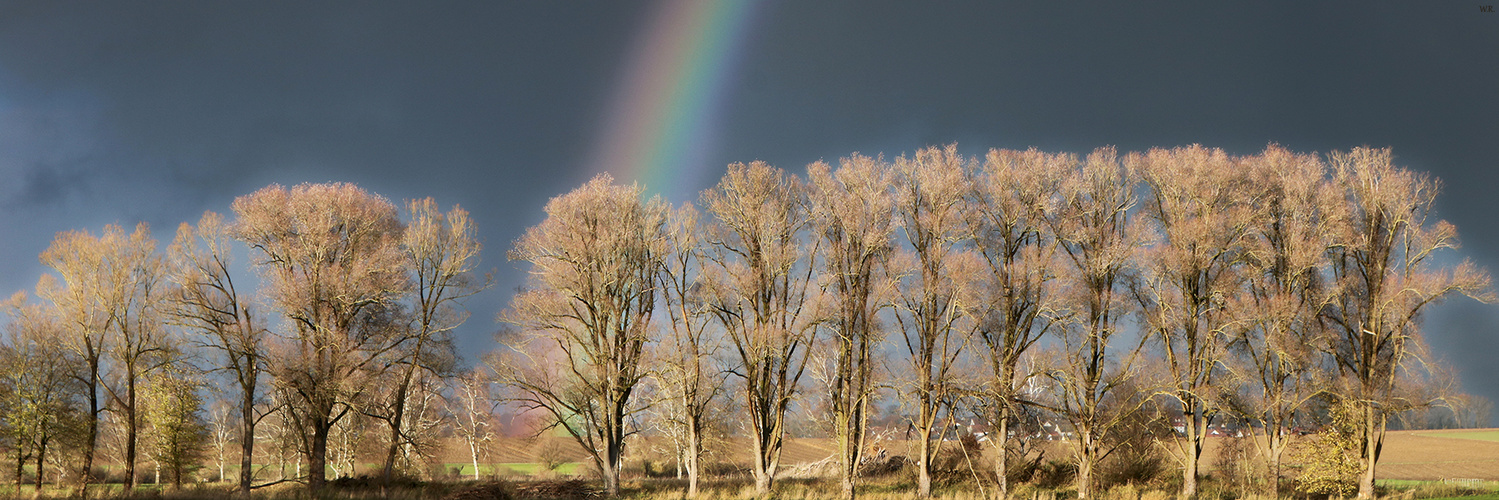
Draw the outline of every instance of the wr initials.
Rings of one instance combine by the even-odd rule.
[[[1480,12],[1489,13],[1494,13],[1494,5],[1482,5],[1484,6],[1479,6]]]

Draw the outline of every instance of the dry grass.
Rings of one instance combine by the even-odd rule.
[[[771,498],[786,500],[838,500],[844,498],[841,494],[841,487],[836,479],[794,479],[778,481],[773,487]],[[914,484],[909,478],[901,477],[862,482],[858,490],[858,498],[876,500],[915,498]],[[654,481],[649,483],[634,482],[627,484],[622,498],[637,500],[684,500],[685,484],[677,481]],[[763,498],[755,493],[752,483],[745,480],[706,481],[700,488],[699,500],[738,500]],[[954,500],[977,500],[985,498],[976,488],[965,484],[936,489],[932,498]]]
[[[1448,431],[1399,431],[1388,434],[1379,470],[1380,479],[1423,481],[1462,479],[1499,481],[1499,443],[1487,438],[1499,431],[1487,430],[1458,435]],[[484,462],[536,462],[543,449],[555,448],[570,461],[585,461],[583,453],[569,438],[549,437],[533,439],[506,439],[499,442],[495,454]],[[682,500],[687,485],[681,480],[639,478],[638,473],[626,481],[621,498],[647,500]],[[773,490],[773,499],[840,499],[840,487],[835,479],[781,479]],[[914,477],[908,472],[867,480],[860,486],[859,497],[876,500],[914,498]],[[390,498],[412,500],[439,500],[463,491],[481,487],[488,483],[438,482],[406,485],[391,493]],[[788,467],[820,461],[833,454],[833,441],[825,439],[790,439],[784,447],[783,466]],[[705,480],[700,497],[705,500],[732,500],[758,498],[749,479],[743,476]],[[132,498],[187,500],[228,498],[231,488],[227,485],[198,485],[180,491],[140,489]],[[520,481],[500,488],[507,492],[521,492],[515,499],[572,498],[594,498],[598,495],[553,495],[545,492],[568,491],[520,475]],[[1099,500],[1170,500],[1175,494],[1164,489],[1126,485],[1113,487],[1100,493]],[[937,486],[934,498],[960,500],[985,498],[985,492],[969,478],[951,478]],[[1414,488],[1392,492],[1392,498],[1412,499],[1470,493],[1467,489],[1437,482],[1417,484]],[[287,484],[255,491],[256,500],[310,500],[301,485]],[[1021,500],[1056,500],[1070,497],[1071,491],[1039,489],[1029,485],[1016,485],[1012,497]],[[357,485],[333,488],[322,499],[380,499],[378,489]],[[878,442],[891,455],[909,454],[912,444],[898,439]],[[1213,464],[1225,440],[1211,437],[1206,442],[1204,465]],[[27,486],[18,493],[12,485],[0,486],[0,498],[33,498],[33,490]],[[728,459],[748,462],[747,443],[730,443]],[[1045,443],[1048,460],[1064,459],[1068,454],[1061,443]],[[95,488],[90,496],[98,498],[119,498],[118,485]],[[65,498],[70,491],[47,488],[39,498]],[[495,498],[492,486],[489,491],[476,498]]]

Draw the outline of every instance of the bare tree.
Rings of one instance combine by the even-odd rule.
[[[175,361],[176,353],[175,343],[166,327],[169,302],[173,294],[165,267],[146,226],[142,223],[129,238],[114,240],[116,244],[105,246],[109,254],[107,270],[111,286],[104,296],[116,334],[111,356],[117,364],[119,384],[103,384],[113,401],[121,408],[125,422],[125,443],[126,491],[134,487],[141,421],[139,387],[152,372]]]
[[[1071,424],[1075,434],[1071,440],[1078,463],[1076,481],[1079,499],[1092,498],[1095,468],[1108,451],[1107,433],[1132,412],[1133,399],[1116,394],[1132,377],[1139,348],[1123,349],[1122,357],[1115,338],[1119,332],[1119,322],[1130,313],[1123,284],[1134,270],[1135,250],[1141,243],[1140,229],[1130,210],[1135,206],[1134,172],[1120,165],[1112,148],[1101,148],[1091,153],[1081,167],[1061,180],[1058,197],[1047,212],[1047,223],[1063,251],[1068,288],[1061,292],[1060,302],[1069,312],[1062,334],[1062,350],[1047,373],[1059,392],[1051,407]]]
[[[495,438],[494,421],[494,413],[500,401],[491,390],[490,378],[475,369],[460,375],[452,380],[453,401],[448,404],[452,418],[453,429],[463,440],[469,451],[474,470],[472,478],[476,481],[480,479],[479,461],[480,455],[487,455],[487,447]]]
[[[661,362],[654,375],[667,425],[672,428],[671,436],[680,434],[682,447],[678,457],[685,467],[688,479],[688,498],[697,497],[704,436],[710,405],[724,388],[724,377],[709,364],[709,358],[716,353],[718,346],[708,330],[710,319],[701,282],[703,247],[698,211],[690,204],[685,204],[670,213],[667,228],[669,252],[662,261],[663,266],[658,275],[663,302],[667,313],[667,332],[657,351],[657,357]]]
[[[60,275],[63,281],[59,283],[49,274],[38,283],[38,294],[54,303],[71,333],[67,342],[89,368],[81,377],[88,390],[90,405],[89,441],[84,456],[81,489],[88,485],[98,436],[98,421],[101,410],[100,389],[119,406],[125,419],[124,463],[128,475],[126,482],[127,490],[134,486],[137,435],[139,423],[137,385],[144,376],[169,358],[163,322],[164,302],[169,295],[164,269],[147,225],[141,224],[129,235],[118,225],[108,225],[98,238],[84,231],[61,232],[49,248],[40,255],[41,261]],[[116,365],[119,369],[114,375],[122,386],[106,383],[103,368]],[[107,366],[106,357],[114,363]]]
[[[1171,440],[1175,446],[1164,446],[1182,464],[1183,480],[1180,497],[1188,500],[1197,496],[1199,469],[1208,425],[1220,408],[1213,379],[1223,371],[1230,329],[1236,317],[1227,310],[1229,298],[1240,290],[1238,269],[1261,202],[1241,159],[1229,157],[1224,151],[1195,146],[1167,150],[1159,149],[1129,155],[1124,162],[1140,174],[1149,189],[1143,212],[1152,223],[1158,239],[1142,256],[1140,281],[1132,288],[1141,308],[1146,334],[1162,353],[1166,386],[1160,393],[1182,409],[1185,440]]]
[[[965,301],[971,300],[979,272],[977,259],[960,245],[969,237],[963,216],[967,207],[964,197],[971,192],[967,176],[970,161],[957,153],[955,144],[942,148],[931,147],[919,151],[911,158],[901,157],[896,160],[895,210],[908,247],[896,260],[897,274],[903,274],[896,314],[915,378],[908,390],[917,410],[912,421],[919,438],[917,463],[919,496],[931,496],[932,459],[941,441],[937,423],[945,399],[952,394],[953,370],[972,330],[963,324]]]
[[[509,347],[515,355],[500,359],[495,371],[502,383],[517,391],[519,402],[528,409],[545,411],[589,453],[611,496],[619,492],[619,472],[625,444],[627,417],[637,409],[630,399],[648,369],[641,364],[651,332],[651,321],[657,301],[656,278],[668,249],[665,231],[667,205],[657,197],[642,203],[640,186],[614,186],[612,177],[602,174],[572,192],[553,198],[546,206],[547,220],[529,229],[516,243],[509,258],[531,263],[531,288],[517,295],[503,319],[524,329]]]
[[[1336,337],[1331,350],[1345,381],[1341,396],[1356,405],[1361,469],[1357,498],[1374,499],[1375,468],[1380,455],[1390,414],[1433,403],[1431,394],[1415,394],[1400,390],[1403,377],[1416,376],[1421,369],[1419,317],[1425,307],[1453,294],[1462,294],[1483,301],[1492,300],[1489,274],[1468,261],[1446,269],[1435,261],[1438,251],[1457,247],[1457,230],[1446,221],[1431,221],[1439,183],[1427,177],[1395,166],[1389,149],[1357,148],[1347,153],[1335,152],[1329,155],[1336,185],[1341,189],[1345,207],[1332,251],[1332,276],[1340,285],[1340,292],[1324,316],[1333,326]]]
[[[257,264],[267,293],[290,321],[290,341],[275,364],[277,378],[297,403],[287,407],[297,426],[309,431],[305,452],[310,470],[308,490],[315,493],[324,487],[329,430],[352,409],[349,402],[361,396],[366,388],[358,379],[369,376],[378,358],[395,347],[400,336],[393,324],[393,302],[408,290],[406,261],[400,247],[403,229],[394,204],[350,184],[304,184],[288,189],[275,184],[235,200],[232,206],[238,218],[232,234],[249,245],[261,257]]]
[[[1332,290],[1323,273],[1327,267],[1326,250],[1331,243],[1330,203],[1338,203],[1331,184],[1327,182],[1325,165],[1313,155],[1298,155],[1273,145],[1261,154],[1245,160],[1244,168],[1263,192],[1261,206],[1245,245],[1245,286],[1249,294],[1230,294],[1230,310],[1241,317],[1231,347],[1244,362],[1236,365],[1235,379],[1249,390],[1236,413],[1261,424],[1248,427],[1257,449],[1268,461],[1271,494],[1278,496],[1281,461],[1290,442],[1290,429],[1308,402],[1321,392],[1322,353],[1318,347],[1325,344],[1324,329],[1318,317]]]
[[[807,258],[816,251],[807,247],[802,235],[808,223],[802,185],[792,176],[763,162],[731,165],[716,187],[702,193],[702,205],[714,218],[708,226],[704,269],[705,299],[716,322],[724,328],[732,347],[733,362],[729,372],[742,380],[752,434],[753,471],[757,493],[767,495],[777,471],[786,427],[786,413],[805,371],[813,324],[810,313],[804,314],[813,269]]]
[[[208,406],[206,423],[208,434],[208,446],[212,452],[217,471],[216,481],[223,482],[226,478],[227,452],[234,439],[234,424],[231,403],[221,398],[215,398]]]
[[[267,337],[265,327],[252,316],[249,298],[241,296],[231,273],[232,251],[229,229],[219,214],[206,211],[196,226],[182,224],[168,253],[179,292],[173,321],[195,335],[196,343],[217,354],[220,366],[232,376],[238,391],[237,404],[239,425],[240,465],[238,489],[241,496],[248,497],[250,493],[257,424],[266,415],[256,411],[261,378],[265,368],[265,354],[263,344]]]
[[[292,415],[291,406],[298,404],[287,388],[277,384],[270,393],[271,401],[263,406],[268,409],[259,412],[267,417],[262,421],[266,431],[260,434],[272,447],[266,452],[273,453],[275,457],[268,457],[266,462],[271,462],[273,458],[277,466],[277,482],[296,480],[301,476],[301,458],[305,456],[307,436],[305,430],[299,427]],[[291,458],[295,473],[289,477],[287,473],[288,458]]]
[[[1493,410],[1493,402],[1485,397],[1477,395],[1468,395],[1456,404],[1452,405],[1452,411],[1455,425],[1459,428],[1482,428],[1491,426],[1491,417]]]
[[[425,474],[436,460],[444,444],[439,433],[444,431],[445,413],[449,411],[442,393],[447,375],[451,368],[443,368],[441,372],[427,371],[418,371],[409,388],[404,406],[406,414],[399,435],[401,440],[398,444],[397,466],[413,471],[421,471],[425,477],[432,477]]]
[[[977,337],[985,345],[985,359],[991,379],[984,391],[992,421],[997,428],[991,441],[996,448],[995,472],[998,498],[1008,497],[1008,458],[1011,450],[1010,423],[1023,413],[1022,404],[1036,403],[1036,395],[1027,392],[1034,387],[1035,365],[1021,366],[1039,340],[1055,326],[1059,307],[1054,281],[1059,239],[1054,237],[1045,210],[1055,203],[1061,180],[1073,174],[1078,162],[1074,156],[1036,151],[990,150],[981,169],[974,173],[969,194],[966,226],[983,266],[975,275],[976,296],[964,307],[976,323]]]
[[[488,287],[492,282],[487,275],[483,281],[476,281],[472,274],[478,263],[481,248],[474,225],[465,210],[456,206],[445,214],[431,198],[409,201],[407,208],[410,220],[403,235],[401,246],[414,284],[411,301],[413,315],[403,347],[396,358],[399,376],[391,396],[390,410],[383,419],[389,425],[390,433],[382,474],[386,485],[392,478],[400,444],[411,440],[400,433],[407,413],[405,405],[414,375],[420,367],[431,370],[434,350],[441,351],[436,358],[451,360],[453,356],[450,332],[466,320],[467,312],[462,309],[461,301]]]
[[[329,459],[329,467],[333,470],[334,478],[344,478],[353,477],[356,472],[357,456],[360,450],[364,445],[368,431],[376,425],[372,419],[361,413],[352,413],[336,423],[330,431],[328,451]]]
[[[874,384],[874,351],[884,337],[878,318],[879,311],[889,305],[896,283],[888,277],[887,263],[893,250],[894,231],[891,168],[880,159],[855,154],[841,160],[836,170],[821,162],[810,165],[808,171],[810,189],[808,195],[813,231],[821,243],[819,285],[827,299],[817,314],[836,348],[830,397],[834,434],[839,446],[839,463],[844,495],[852,499],[864,448]]]
[[[88,403],[86,442],[83,451],[78,493],[84,494],[92,478],[92,469],[98,444],[100,416],[103,409],[100,392],[101,372],[110,322],[108,312],[99,299],[100,280],[97,271],[103,264],[103,254],[95,243],[96,239],[85,231],[59,233],[47,250],[40,255],[41,262],[54,270],[62,281],[50,274],[42,275],[36,287],[38,295],[52,303],[65,330],[64,345],[75,354],[86,367],[77,376],[85,391]]]

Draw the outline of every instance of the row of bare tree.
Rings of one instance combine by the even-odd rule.
[[[334,436],[355,417],[384,423],[386,479],[421,443],[432,396],[445,392],[473,411],[448,410],[477,433],[494,383],[518,410],[543,413],[587,450],[611,494],[641,412],[650,406],[682,440],[690,493],[696,492],[709,413],[728,398],[743,406],[756,488],[767,493],[777,475],[790,410],[818,406],[836,443],[844,492],[852,496],[880,391],[895,389],[918,436],[919,491],[930,494],[932,462],[947,424],[966,411],[995,424],[997,495],[1004,496],[1011,423],[1022,413],[1045,412],[1071,428],[1080,497],[1091,498],[1096,470],[1136,411],[1163,401],[1182,414],[1183,438],[1159,439],[1183,464],[1183,496],[1194,496],[1207,426],[1220,414],[1246,419],[1270,462],[1278,465],[1290,428],[1315,413],[1310,402],[1332,398],[1357,410],[1362,497],[1371,497],[1375,467],[1389,418],[1441,403],[1447,391],[1422,347],[1418,319],[1426,307],[1454,293],[1489,300],[1489,276],[1469,263],[1446,264],[1439,250],[1456,248],[1456,230],[1432,217],[1437,182],[1393,165],[1389,150],[1361,149],[1319,157],[1274,148],[1243,158],[1196,146],[1119,156],[1107,147],[1086,155],[996,150],[974,159],[949,146],[894,159],[860,156],[808,166],[805,179],[761,163],[733,165],[699,203],[675,206],[602,176],[547,203],[547,218],[518,239],[509,257],[530,263],[532,280],[500,318],[516,327],[487,360],[488,376],[443,389],[432,381],[458,365],[449,333],[466,319],[460,302],[491,283],[474,275],[480,247],[467,213],[420,199],[400,208],[347,183],[272,186],[235,200],[232,221],[208,212],[160,252],[147,229],[62,232],[40,259],[52,270],[36,286],[37,301],[18,293],[3,343],[0,429],[20,471],[33,459],[40,475],[49,448],[65,442],[77,453],[76,471],[92,471],[103,420],[119,422],[126,483],[135,481],[141,430],[147,429],[151,459],[181,476],[205,377],[234,381],[224,392],[238,413],[242,493],[252,488],[257,425],[267,418],[306,459],[309,489],[321,490]],[[243,291],[234,257],[248,258],[257,286]],[[338,461],[350,454],[333,442]]]
[[[1362,148],[1325,155],[1297,154],[1275,146],[1248,157],[1197,146],[1124,155],[1105,147],[1085,156],[999,149],[974,159],[948,145],[889,160],[855,154],[832,165],[814,162],[803,179],[762,163],[735,164],[698,203],[674,206],[602,175],[546,204],[546,219],[518,240],[509,258],[530,263],[531,280],[501,319],[517,327],[487,360],[495,379],[524,410],[542,412],[589,452],[610,493],[618,492],[620,465],[640,411],[653,405],[685,439],[684,462],[695,494],[706,418],[717,399],[733,399],[752,447],[755,485],[764,494],[776,478],[789,410],[797,404],[820,404],[836,441],[844,492],[852,497],[877,391],[896,388],[920,440],[917,464],[922,496],[931,492],[931,462],[944,430],[964,402],[997,426],[996,493],[1004,499],[1010,423],[1023,411],[1042,411],[1069,424],[1080,498],[1092,498],[1095,469],[1114,444],[1112,437],[1145,403],[1165,404],[1182,414],[1182,437],[1158,437],[1183,466],[1183,497],[1195,497],[1205,436],[1216,415],[1244,419],[1276,471],[1291,428],[1315,413],[1310,401],[1332,399],[1354,406],[1359,416],[1360,498],[1372,498],[1375,468],[1390,417],[1441,403],[1447,394],[1422,345],[1418,318],[1429,306],[1454,293],[1489,301],[1489,276],[1470,263],[1449,264],[1439,251],[1457,247],[1455,229],[1432,215],[1438,182],[1394,165],[1389,150]]]
[[[461,207],[443,213],[431,199],[411,201],[401,210],[387,200],[348,184],[304,184],[289,189],[274,185],[234,200],[232,221],[210,211],[195,225],[183,223],[170,247],[161,252],[144,223],[131,232],[112,225],[96,236],[85,231],[62,232],[40,258],[53,271],[40,278],[33,301],[20,292],[10,303],[11,318],[3,344],[5,377],[14,383],[0,390],[1,426],[20,473],[27,458],[35,460],[40,489],[44,458],[53,439],[72,432],[80,492],[92,481],[102,422],[106,417],[124,428],[122,462],[127,489],[135,485],[141,426],[152,427],[154,461],[168,466],[178,483],[203,440],[202,395],[206,380],[233,381],[217,391],[236,408],[241,450],[240,491],[247,495],[252,486],[257,425],[272,414],[310,467],[305,479],[312,492],[323,488],[331,430],[351,415],[381,422],[388,435],[383,474],[387,479],[415,442],[411,405],[428,375],[452,373],[456,360],[450,332],[467,318],[459,302],[489,285],[488,277],[473,276],[480,249],[472,221]],[[259,289],[247,289],[244,268],[233,263],[236,253],[250,260]]]

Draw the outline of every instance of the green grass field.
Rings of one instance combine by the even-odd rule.
[[[1499,482],[1470,480],[1446,481],[1408,480],[1385,479],[1376,481],[1391,498],[1401,496],[1425,500],[1499,500]]]
[[[1424,480],[1394,479],[1380,479],[1375,482],[1380,486],[1399,489],[1405,489],[1444,484],[1442,481]],[[1466,487],[1470,486],[1475,488],[1499,491],[1499,482],[1491,481],[1482,481],[1471,484],[1463,483],[1450,485],[1456,487]]]
[[[1419,432],[1418,435],[1425,436],[1486,441],[1495,442],[1499,442],[1499,430],[1479,430],[1471,431],[1455,430],[1453,431],[1445,431]]]

